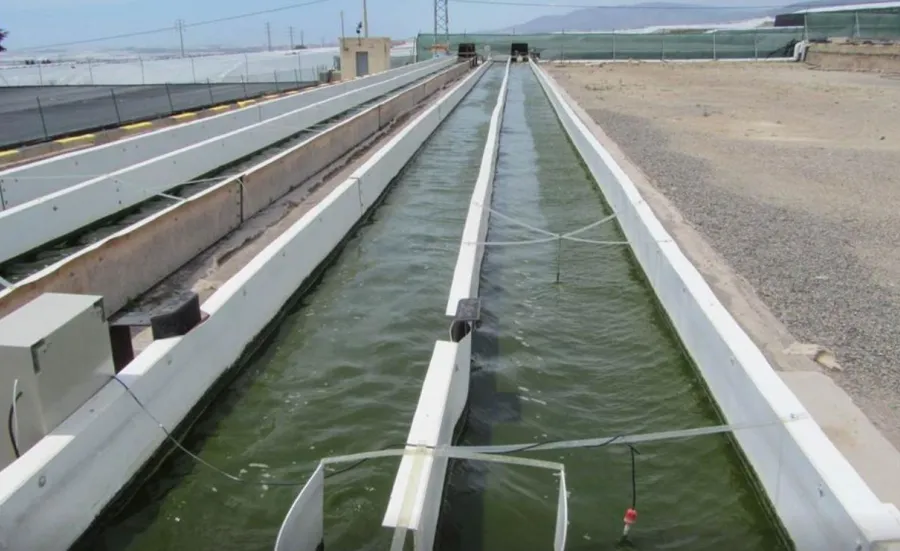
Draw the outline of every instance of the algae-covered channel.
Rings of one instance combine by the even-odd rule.
[[[487,246],[482,274],[483,325],[476,334],[468,427],[459,445],[509,444],[589,438],[715,425],[721,421],[627,247],[563,241],[559,250],[556,241],[542,244]],[[637,445],[635,477],[639,517],[629,539],[634,548],[696,551],[725,549],[771,551],[785,548],[779,529],[773,524],[729,440],[721,435]],[[525,65],[512,65],[492,205],[498,213],[554,233],[570,232],[612,214],[570,142],[531,70]],[[445,542],[440,550],[551,550],[557,495],[555,476],[532,468],[455,461],[441,527]],[[629,548],[620,542],[624,512],[632,503],[630,448],[613,445],[598,449],[522,453],[518,455],[565,463],[569,497],[568,550]],[[508,243],[534,240],[545,236],[492,214],[487,241]],[[579,235],[594,241],[625,241],[614,221]]]
[[[350,239],[319,285],[288,315],[269,344],[223,392],[186,435],[185,445],[205,460],[247,479],[305,482],[320,457],[398,446],[405,441],[435,339],[445,339],[449,322],[443,313],[462,230],[503,69],[491,68],[403,172],[369,222]],[[461,444],[498,444],[581,438],[704,426],[718,423],[715,411],[625,247],[564,242],[559,252],[559,280],[557,284],[557,244],[487,248],[482,276],[483,324],[476,335],[470,409]],[[630,543],[638,549],[719,550],[776,550],[785,548],[727,437],[710,436],[640,445],[636,472],[639,518]],[[123,509],[106,515],[83,543],[85,549],[143,551],[163,549],[271,550],[279,526],[299,488],[235,483],[175,451]],[[502,213],[554,232],[572,230],[610,214],[527,66],[513,66],[492,206]],[[443,550],[551,550],[556,503],[556,478],[541,470],[453,461],[435,549]],[[601,449],[528,453],[534,457],[565,462],[570,495],[569,550],[618,548],[624,510],[632,503],[629,448],[609,445]],[[398,463],[396,459],[371,461],[326,482],[326,550],[388,550],[392,531],[380,526]],[[492,216],[489,241],[518,241],[541,236]],[[597,240],[623,240],[614,222],[580,236]]]

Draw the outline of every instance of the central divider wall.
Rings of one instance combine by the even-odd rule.
[[[422,83],[398,94],[283,152],[188,199],[89,246],[25,279],[13,287],[0,290],[0,317],[7,314],[45,292],[103,294],[107,313],[115,312],[242,224],[246,220],[334,162],[391,123],[399,115],[407,113],[436,91],[469,70],[465,64],[458,64]]]
[[[369,186],[379,185],[382,192],[418,148],[485,73],[488,63],[471,73],[388,142],[380,152],[383,163],[367,165],[366,173],[360,169],[307,213],[201,305],[209,317],[185,336],[155,341],[119,374],[153,415],[167,427],[175,427],[273,319],[300,286],[348,235],[365,212],[360,201],[359,181],[365,180]],[[112,380],[81,408],[24,455],[0,473],[0,546],[13,549],[56,549],[70,546],[164,441],[164,433],[117,383]],[[389,151],[404,159],[400,164]]]
[[[448,464],[447,455],[435,456],[435,448],[450,446],[455,427],[463,413],[468,397],[471,362],[472,327],[458,342],[437,341],[426,373],[406,444],[407,453],[402,456],[382,525],[402,530],[414,530],[415,551],[430,551],[433,547]],[[510,64],[507,60],[503,80],[489,126],[482,158],[463,232],[460,250],[451,285],[447,314],[454,317],[460,299],[477,298],[485,238],[490,214],[489,207],[499,147],[499,140],[508,87]]]
[[[0,262],[3,262],[130,207],[191,180],[234,162],[366,102],[377,98],[435,72],[446,65],[430,64],[398,76],[220,135],[208,139],[99,177],[93,177],[72,187],[57,191],[0,212],[0,235],[19,235],[16,240],[0,240]]]
[[[586,122],[590,119],[536,63],[530,64],[568,135],[610,204],[637,260],[729,424],[769,424],[765,426],[735,431],[734,436],[799,551],[864,551],[888,548],[879,545],[900,545],[900,515],[894,505],[881,502],[806,411],[753,342],[724,307],[640,195],[636,186],[592,134]]]
[[[418,73],[425,69],[433,73],[447,67],[453,60],[429,61],[424,62],[332,85],[322,86],[285,97],[263,102],[217,115],[98,146],[72,152],[0,172],[0,210],[12,207],[53,192],[73,186],[90,178],[109,173],[224,134],[357,90],[410,73]]]

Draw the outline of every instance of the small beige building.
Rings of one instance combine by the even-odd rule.
[[[390,69],[391,38],[371,37],[366,38],[354,37],[341,39],[341,79],[345,80],[385,71]]]

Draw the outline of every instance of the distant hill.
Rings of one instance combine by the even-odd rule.
[[[818,0],[809,2],[791,4],[775,9],[769,8],[725,9],[694,4],[666,2],[649,2],[626,6],[614,6],[579,9],[565,14],[539,17],[521,24],[491,32],[521,34],[534,33],[592,31],[608,31],[660,26],[727,23],[791,12],[810,8],[869,3],[873,0]]]

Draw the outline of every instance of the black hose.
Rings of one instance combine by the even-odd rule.
[[[636,485],[636,465],[635,456],[639,453],[634,446],[630,445],[629,446],[631,457],[631,474],[632,496],[632,500],[631,509],[636,511],[637,494]]]
[[[16,441],[18,436],[13,434],[13,425],[15,405],[20,397],[24,394],[20,390],[14,398],[14,403],[10,405],[7,425],[9,439],[16,459],[20,457],[20,452]]]

